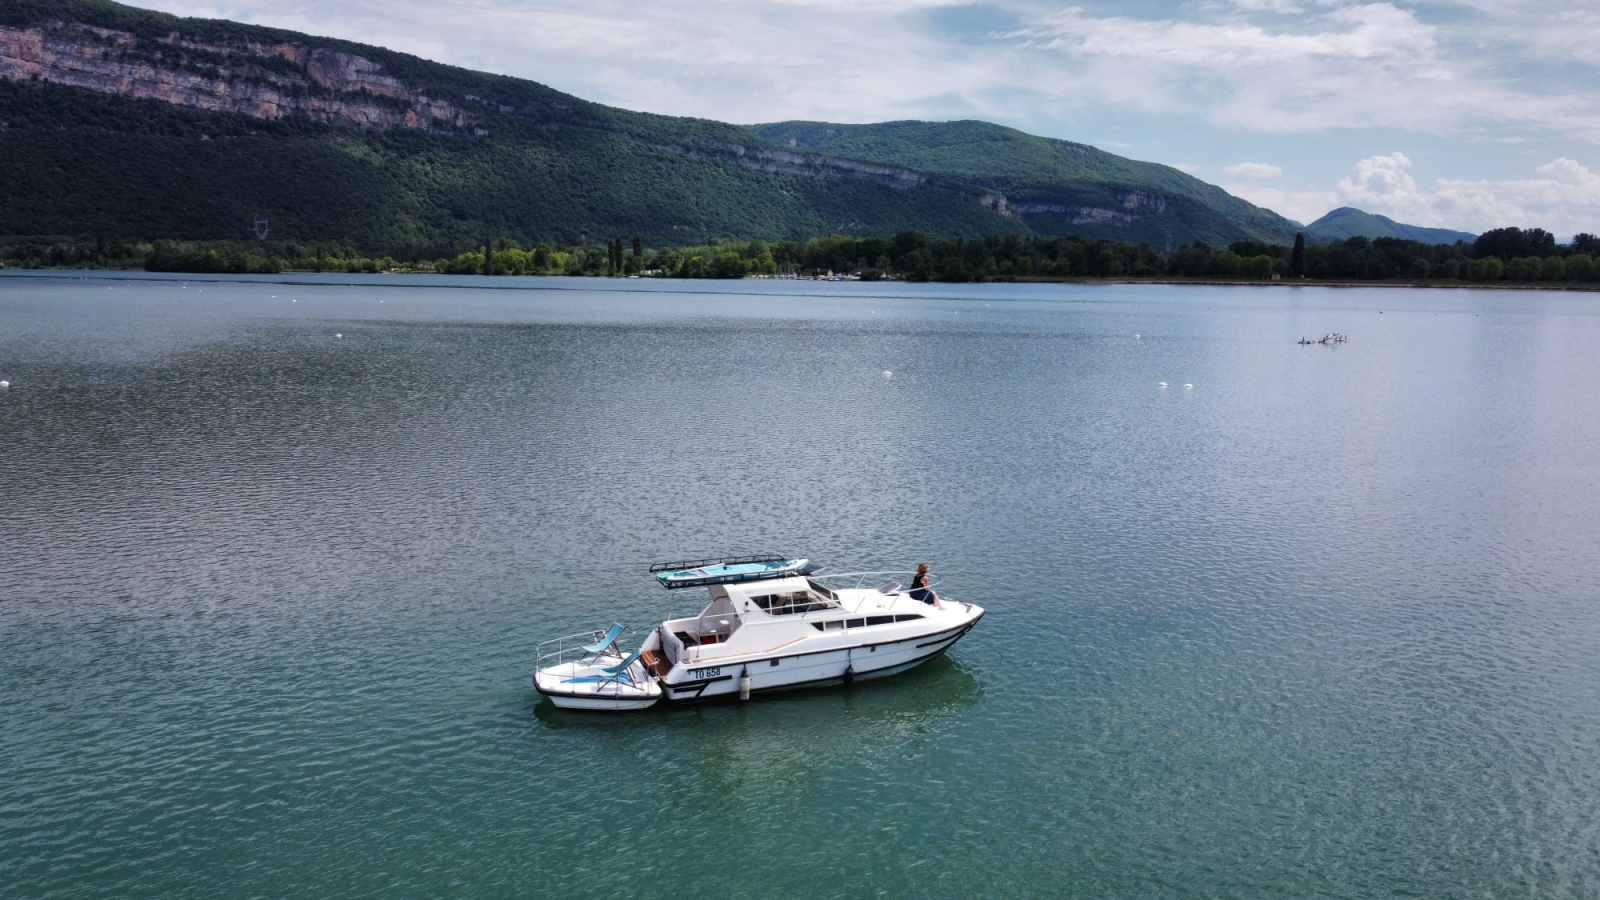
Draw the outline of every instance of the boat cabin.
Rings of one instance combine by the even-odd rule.
[[[789,577],[739,584],[719,584],[707,586],[710,601],[698,616],[668,620],[667,628],[686,647],[726,643],[747,623],[765,623],[839,608],[838,597],[834,591],[806,577]]]
[[[666,620],[659,630],[659,643],[666,658],[653,668],[660,675],[681,661],[693,662],[712,656],[763,650],[790,642],[802,636],[796,627],[810,621],[843,616],[837,592],[807,577],[796,576],[741,583],[707,585],[709,602],[697,616]],[[737,644],[724,650],[722,645]]]

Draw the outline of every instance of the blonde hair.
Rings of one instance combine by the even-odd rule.
[[[926,574],[929,568],[929,564],[925,562],[918,564],[916,574]]]

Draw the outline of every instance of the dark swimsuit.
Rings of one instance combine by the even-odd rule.
[[[912,599],[931,605],[933,602],[933,595],[927,588],[927,575],[915,575],[912,580],[912,587],[910,593]]]

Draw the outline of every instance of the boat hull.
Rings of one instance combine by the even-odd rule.
[[[893,675],[910,669],[944,653],[975,626],[982,617],[981,613],[942,631],[835,649],[807,651],[786,655],[779,654],[717,664],[696,664],[674,672],[662,681],[665,699],[674,703],[694,702],[739,695],[741,676],[749,673],[751,694],[830,686]]]
[[[649,708],[662,698],[662,688],[656,680],[642,673],[642,667],[636,667],[631,675],[614,679],[606,677],[601,666],[570,662],[539,670],[533,674],[534,688],[559,708],[600,711],[631,711]]]

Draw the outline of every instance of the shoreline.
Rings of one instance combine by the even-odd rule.
[[[1029,276],[1014,279],[1012,283],[1046,283],[1121,284],[1192,286],[1229,286],[1266,288],[1291,287],[1364,288],[1534,290],[1573,292],[1600,292],[1600,282],[1476,282],[1456,280],[1446,281],[1339,281],[1325,280],[1275,281],[1207,279],[1133,278],[1108,279],[1082,278],[1055,279]]]
[[[840,282],[823,279],[782,279],[747,277],[735,279],[621,276],[519,275],[450,275],[424,271],[388,271],[372,273],[333,272],[310,270],[287,270],[277,273],[251,273],[151,272],[138,268],[28,268],[2,267],[0,278],[33,277],[62,277],[71,272],[111,280],[147,280],[125,277],[132,274],[178,278],[193,277],[221,281],[236,280],[247,283],[276,283],[294,285],[313,285],[339,283],[301,280],[295,276],[319,275],[336,276],[344,275],[453,278],[467,277],[506,282],[507,289],[522,280],[561,281],[577,278],[594,278],[619,281],[699,283],[782,280],[794,283],[917,284],[959,285],[1068,284],[1100,286],[1135,285],[1271,288],[1325,288],[1442,289],[1540,291],[1580,293],[1600,293],[1600,282],[1496,282],[1395,280],[1391,281],[1335,281],[1331,280],[1269,281],[1233,279],[1138,278],[1130,277],[1115,278],[1018,276],[1002,280],[957,282],[915,281],[897,278]],[[370,282],[345,282],[355,286],[372,286]]]

